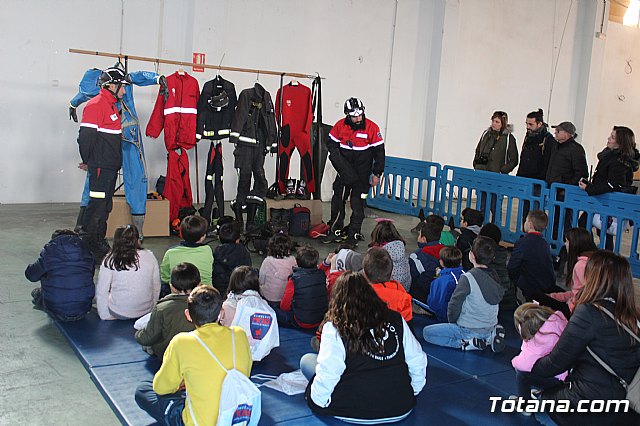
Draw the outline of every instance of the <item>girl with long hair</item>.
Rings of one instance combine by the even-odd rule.
[[[378,296],[362,274],[347,270],[336,282],[322,327],[322,338],[318,354],[307,354],[301,360],[301,370],[310,380],[306,393],[307,402],[313,412],[319,415],[330,415],[347,422],[387,423],[402,420],[409,415],[416,403],[416,396],[425,385],[427,358],[420,345],[399,313],[389,310],[386,305]]]
[[[392,221],[388,220],[380,220],[371,232],[371,241],[368,247],[382,247],[388,252],[392,259],[393,263],[393,269],[391,279],[397,281],[402,284],[405,290],[409,291],[412,282],[409,261],[406,252],[406,243],[404,239],[397,230]]]
[[[117,227],[115,232],[112,249],[107,255],[101,265],[96,288],[96,304],[100,318],[104,320],[125,319],[133,319],[141,317],[153,309],[160,293],[160,279],[158,262],[152,252],[141,247],[137,227],[130,225]]]
[[[570,312],[573,312],[577,295],[584,285],[584,275],[587,262],[589,258],[597,249],[592,236],[585,228],[571,228],[565,235],[566,240],[565,245],[567,252],[567,263],[566,286],[571,290],[564,292],[557,292],[548,295],[557,301],[566,303]]]
[[[567,380],[560,386],[545,389],[542,394],[543,399],[558,400],[568,400],[573,412],[581,400],[626,400],[626,391],[617,377],[607,372],[590,353],[587,348],[597,355],[618,375],[629,384],[640,366],[640,344],[620,325],[624,325],[637,335],[639,314],[635,299],[631,270],[628,261],[623,257],[607,251],[597,251],[590,258],[586,266],[584,287],[578,292],[575,309],[567,326],[551,353],[537,361],[532,370],[535,375],[543,377],[552,377],[566,370],[570,370]],[[553,420],[559,424],[607,425],[620,424],[640,424],[640,416],[631,409],[631,413],[550,413]],[[612,313],[615,320],[605,314],[604,309]]]
[[[263,261],[261,265],[259,274],[260,292],[272,307],[278,307],[283,296],[289,277],[297,265],[295,257],[291,255],[291,251],[293,244],[290,238],[286,235],[279,233],[272,236],[267,243],[267,256]]]

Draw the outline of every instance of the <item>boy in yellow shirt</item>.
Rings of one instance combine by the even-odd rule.
[[[190,333],[180,333],[173,338],[165,352],[162,365],[152,382],[144,382],[137,388],[135,396],[137,404],[161,424],[175,424],[194,425],[188,404],[190,404],[198,424],[214,425],[217,421],[222,383],[226,374],[199,343],[194,333],[201,339],[227,369],[233,369],[231,333],[235,336],[236,355],[235,368],[248,377],[252,366],[252,359],[248,340],[244,331],[238,327],[227,328],[216,323],[222,304],[222,298],[216,289],[206,286],[200,286],[191,292],[185,314],[188,320],[194,323],[196,330]],[[185,389],[189,395],[189,402],[186,401]]]

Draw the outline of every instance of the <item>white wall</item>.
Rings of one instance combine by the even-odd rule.
[[[601,2],[586,0],[331,0],[316,2],[289,0],[98,0],[29,1],[28,19],[23,1],[5,0],[0,20],[4,38],[0,51],[2,59],[0,121],[6,148],[0,159],[0,203],[79,201],[85,174],[76,168],[79,158],[76,141],[78,125],[68,120],[67,107],[86,68],[111,66],[113,59],[68,53],[69,47],[189,61],[194,51],[206,53],[207,63],[217,64],[224,54],[223,65],[323,74],[324,122],[332,124],[342,117],[342,102],[351,95],[361,97],[367,106],[367,115],[383,128],[388,154],[468,167],[481,132],[488,126],[492,110],[507,110],[520,146],[524,135],[524,118],[528,112],[543,107],[547,122],[574,121],[592,164],[613,123],[635,127],[639,70],[625,74],[625,61],[637,51],[639,31],[610,24],[606,41],[593,38],[600,22]],[[144,139],[151,186],[166,167],[166,153],[161,139]],[[137,111],[145,128],[158,90],[154,87],[135,88]],[[236,181],[232,166],[232,146],[224,144],[226,198],[234,197]],[[225,72],[224,76],[235,83],[237,92],[254,84],[256,75]],[[280,78],[261,74],[259,80],[274,97]],[[199,146],[200,174],[202,180],[208,145]],[[130,61],[130,70],[154,69],[154,64]],[[192,74],[203,84],[216,74],[212,71]],[[267,176],[273,180],[275,159],[267,156]],[[161,64],[158,71],[169,75],[178,68]],[[618,101],[618,94],[625,94],[625,102]],[[192,182],[195,189],[195,173],[192,165]],[[294,163],[291,174],[295,176],[298,169]],[[552,98],[550,91],[554,71]]]

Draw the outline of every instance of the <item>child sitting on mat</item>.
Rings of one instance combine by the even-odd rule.
[[[194,325],[185,318],[184,311],[187,307],[187,298],[191,291],[199,285],[201,280],[199,270],[194,264],[184,262],[177,265],[172,269],[170,285],[171,294],[160,299],[150,314],[146,326],[135,333],[135,340],[145,347],[149,347],[146,351],[156,355],[161,361],[168,345],[173,337],[180,332],[186,332],[194,330]]]
[[[212,276],[213,254],[210,246],[204,243],[208,226],[207,220],[201,216],[194,215],[185,217],[181,223],[180,232],[182,240],[179,245],[169,248],[166,252],[161,263],[160,270],[162,283],[163,287],[161,297],[170,294],[169,283],[171,272],[176,265],[180,263],[187,262],[194,264],[199,270],[202,284],[208,285],[212,285]]]
[[[440,257],[439,262],[443,269],[440,272],[439,276],[431,283],[427,300],[430,311],[434,313],[438,321],[443,322],[447,322],[447,309],[449,302],[463,272],[461,264],[462,254],[457,247],[445,246],[439,252]]]
[[[517,308],[514,313],[514,320],[515,326],[522,338],[521,353],[512,359],[512,365],[516,371],[519,396],[529,400],[531,387],[543,388],[556,386],[568,376],[566,371],[552,378],[545,378],[532,375],[531,371],[536,361],[549,354],[556,344],[567,324],[567,318],[559,311],[554,312],[551,308],[533,303],[525,303]]]
[[[231,273],[236,267],[245,265],[252,266],[252,262],[250,253],[246,247],[240,242],[241,232],[241,224],[236,221],[232,221],[221,226],[218,233],[221,245],[215,248],[214,253],[213,276],[213,285],[222,295],[226,295]]]
[[[95,291],[93,278],[95,266],[95,262],[90,250],[74,231],[66,229],[57,230],[52,234],[51,239],[43,248],[36,262],[29,265],[25,271],[26,278],[32,282],[40,281],[41,285],[31,292],[32,302],[36,308],[43,309],[59,321],[75,321],[84,318],[90,310]]]
[[[114,234],[113,246],[101,265],[96,290],[96,303],[99,316],[103,320],[128,319],[136,319],[150,312],[154,307],[160,292],[160,280],[158,263],[153,253],[141,247],[139,233],[136,227],[131,225],[117,227]]]
[[[278,307],[284,293],[288,279],[292,272],[294,267],[297,266],[295,257],[291,256],[292,240],[286,235],[279,233],[272,236],[269,240],[267,246],[267,256],[263,261],[260,267],[259,276],[260,292],[272,307]]]
[[[412,280],[410,271],[409,262],[406,253],[406,242],[399,233],[391,220],[380,220],[371,232],[371,242],[368,247],[382,247],[389,253],[393,261],[393,266],[392,279],[401,283],[407,292],[410,290]]]

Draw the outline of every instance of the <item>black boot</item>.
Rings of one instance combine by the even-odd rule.
[[[243,212],[243,206],[239,204],[235,199],[231,204],[231,207],[235,215],[236,219],[236,220],[239,224],[241,229],[244,227]]]

